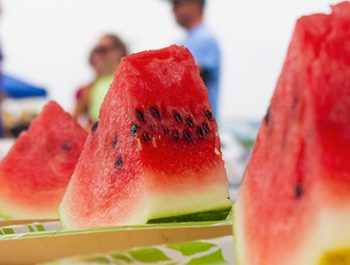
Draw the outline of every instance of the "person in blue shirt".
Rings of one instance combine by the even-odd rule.
[[[177,23],[186,30],[188,34],[184,40],[178,44],[183,45],[189,49],[193,55],[200,69],[201,75],[205,84],[207,86],[209,97],[214,115],[218,117],[219,80],[220,78],[220,65],[221,61],[220,56],[220,50],[218,42],[212,33],[204,23],[204,18],[205,0],[170,0],[173,6],[173,10]]]
[[[2,118],[2,110],[1,103],[3,100],[5,96],[3,84],[3,75],[2,70],[3,54],[1,46],[0,47],[0,138],[2,138],[4,133],[3,123]],[[1,18],[2,10],[1,5],[0,7],[0,16]]]
[[[3,55],[1,47],[0,48],[0,138],[2,138],[4,133],[3,123],[2,118],[2,110],[1,105],[3,98],[4,100],[5,94],[3,86],[3,78],[2,71],[1,67],[3,59]]]

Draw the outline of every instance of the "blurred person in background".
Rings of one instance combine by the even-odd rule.
[[[3,81],[2,66],[3,56],[1,46],[0,47],[0,137],[1,139],[4,135],[4,127],[2,117],[2,101],[4,100],[5,96],[4,88],[3,85]]]
[[[2,102],[5,97],[5,94],[3,84],[3,75],[2,71],[3,55],[1,44],[0,45],[0,138],[2,138],[4,134],[4,127],[2,119]],[[2,9],[0,5],[0,17],[2,14]]]
[[[5,96],[3,89],[2,80],[2,75],[0,71],[0,137],[1,139],[4,135],[4,127],[2,119],[2,102]]]
[[[93,49],[90,53],[89,58],[89,65],[93,68],[94,74],[93,80],[89,83],[79,88],[76,92],[75,97],[76,101],[73,113],[73,116],[78,120],[80,124],[84,125],[88,125],[89,121],[88,112],[88,93],[91,88],[97,80],[101,75],[102,69],[98,69],[100,64],[96,64],[96,60],[98,60],[98,53],[97,55]]]
[[[115,71],[122,57],[127,56],[127,48],[123,41],[117,36],[113,34],[106,34],[100,38],[90,55],[90,65],[94,68],[95,74],[94,80],[88,85],[78,91],[77,96],[78,101],[76,106],[74,115],[78,117],[83,114],[86,114],[90,123],[97,121],[100,107],[107,92],[113,80]]]
[[[167,0],[172,3],[174,15],[178,24],[187,31],[187,37],[179,44],[183,45],[189,49],[193,55],[199,67],[202,78],[207,87],[210,100],[214,115],[218,118],[219,77],[220,79],[220,49],[217,40],[208,28],[204,23],[205,0]]]

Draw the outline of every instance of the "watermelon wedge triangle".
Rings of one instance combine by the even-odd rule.
[[[63,196],[81,152],[87,136],[87,132],[81,128],[70,114],[65,112],[56,102],[51,101],[44,108],[40,116],[33,121],[28,131],[21,134],[7,155],[0,163],[0,217],[7,219],[29,219],[58,218],[57,209]]]
[[[65,228],[72,228],[167,222],[225,219],[231,208],[231,203],[228,191],[228,184],[221,152],[216,123],[211,111],[207,92],[191,54],[185,47],[172,46],[164,49],[133,54],[123,59],[118,69],[113,83],[102,105],[98,122],[92,129],[59,210],[61,220]]]
[[[335,5],[331,14],[319,14],[303,17],[298,20],[281,75],[268,112],[262,124],[250,162],[247,168],[235,207],[235,234],[238,265],[350,265],[350,81],[350,1]]]

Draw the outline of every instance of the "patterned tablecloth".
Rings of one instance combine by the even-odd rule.
[[[228,236],[211,240],[198,241],[167,245],[133,249],[128,251],[84,256],[69,258],[43,264],[41,265],[113,265],[144,265],[148,264],[163,265],[234,265],[233,247],[233,237]]]

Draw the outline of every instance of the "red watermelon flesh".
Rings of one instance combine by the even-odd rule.
[[[79,126],[71,115],[67,113],[55,102],[51,101],[44,108],[40,116],[33,121],[28,131],[21,134],[7,155],[0,163],[0,216],[4,218],[15,219],[24,219],[57,218],[56,212],[77,162],[87,136],[87,132]]]
[[[206,89],[200,77],[199,72],[189,51],[183,47],[173,46],[160,50],[143,52],[129,56],[123,59],[118,69],[113,83],[101,108],[99,122],[95,124],[89,136],[60,208],[60,215],[63,225],[67,228],[136,224],[144,224],[148,222],[160,222],[192,220],[206,220],[226,217],[231,205],[228,195],[228,185],[221,153],[216,123],[211,111]]]
[[[331,15],[321,14],[304,17],[298,20],[293,37],[279,81],[268,112],[262,124],[254,150],[243,181],[235,208],[235,227],[236,247],[239,265],[296,265],[337,264],[348,265],[350,260],[350,70],[350,1],[334,6]]]

